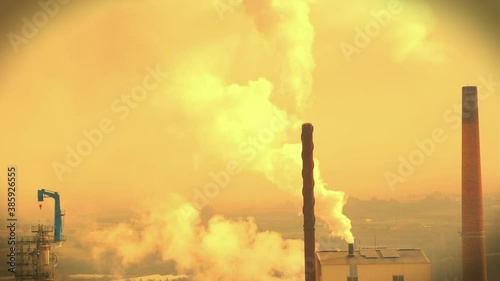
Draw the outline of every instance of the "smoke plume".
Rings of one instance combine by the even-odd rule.
[[[145,214],[136,220],[140,224],[128,223],[123,223],[115,227],[92,232],[88,238],[93,244],[97,243],[93,250],[93,257],[106,264],[106,256],[111,255],[119,258],[120,266],[124,268],[134,263],[138,263],[153,253],[159,254],[164,261],[173,260],[176,264],[178,273],[187,274],[195,280],[256,280],[256,276],[262,281],[281,280],[299,280],[303,273],[302,259],[303,251],[302,240],[285,240],[276,232],[259,232],[255,223],[251,217],[244,220],[230,221],[221,216],[212,216],[206,225],[202,224],[198,210],[177,196],[170,196],[162,205],[157,204]]]
[[[238,82],[228,82],[230,76],[227,71],[213,71],[220,62],[209,59],[220,55],[220,48],[213,47],[188,54],[180,65],[169,77],[170,81],[162,90],[164,94],[154,100],[155,107],[174,110],[182,117],[197,125],[191,129],[198,140],[199,149],[204,152],[217,155],[227,161],[237,159],[243,168],[260,173],[282,190],[295,195],[300,202],[301,178],[300,144],[286,144],[287,134],[297,129],[301,122],[300,113],[309,102],[314,64],[312,49],[314,31],[309,20],[309,3],[305,0],[281,0],[277,1],[246,1],[245,7],[255,26],[245,34],[254,39],[241,42],[231,36],[219,43],[230,56],[243,44],[251,44],[257,54],[262,47],[268,52],[275,54],[279,76],[248,78]],[[100,243],[94,248],[94,257],[100,259],[106,254],[112,253],[120,257],[122,267],[137,262],[153,253],[160,253],[163,260],[174,260],[180,274],[188,274],[198,280],[256,280],[296,280],[303,276],[303,246],[301,241],[283,239],[279,234],[272,232],[259,232],[252,218],[238,221],[230,221],[221,216],[213,216],[205,226],[200,222],[199,211],[191,204],[179,199],[174,203],[169,203],[151,210],[150,214],[137,221],[136,230],[131,224],[120,224],[115,228],[92,234]],[[332,236],[339,237],[351,242],[350,221],[341,213],[345,200],[343,192],[328,190],[320,176],[318,160],[315,160],[317,216],[328,224]],[[273,96],[286,96],[284,105],[273,103]],[[232,64],[239,64],[236,58]]]
[[[331,190],[326,188],[326,184],[322,178],[320,172],[320,165],[319,160],[314,158],[315,197],[316,201],[315,208],[316,215],[327,224],[333,237],[339,237],[350,243],[354,242],[354,238],[351,232],[351,221],[341,212],[346,201],[344,192]],[[297,188],[297,184],[301,182],[301,169],[302,165],[301,154],[302,149],[301,144],[285,144],[282,148],[276,149],[269,155],[268,161],[269,165],[254,168],[262,171],[268,179],[282,189],[300,198],[301,194],[301,189]]]

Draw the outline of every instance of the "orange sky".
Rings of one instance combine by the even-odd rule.
[[[108,210],[118,211],[137,205],[159,204],[170,192],[191,198],[213,180],[210,174],[227,171],[235,160],[241,170],[230,176],[230,184],[208,200],[210,205],[220,208],[234,208],[257,205],[267,201],[280,203],[295,198],[278,182],[289,173],[300,176],[300,171],[289,169],[280,161],[280,177],[274,177],[277,170],[271,166],[273,149],[300,142],[299,124],[304,121],[314,123],[315,156],[321,163],[321,173],[328,187],[356,197],[399,197],[436,191],[460,193],[460,130],[457,107],[461,102],[461,87],[465,85],[479,86],[483,186],[484,192],[499,193],[499,121],[500,65],[499,46],[489,29],[462,10],[416,1],[355,1],[340,3],[321,1],[311,4],[296,0],[291,7],[275,7],[277,14],[263,0],[236,4],[221,17],[210,2],[188,1],[152,1],[61,5],[59,11],[25,43],[12,43],[12,37],[3,36],[0,70],[0,117],[3,131],[0,166],[16,165],[19,170],[18,208],[22,215],[37,210],[36,189],[43,188],[60,191],[66,209],[76,214],[94,214]],[[416,142],[430,140],[435,130],[440,131],[442,140],[404,180],[391,186],[386,179],[388,172],[397,175],[401,157],[406,160],[419,149]],[[86,138],[83,132],[97,130],[103,121],[108,130],[82,161],[59,179],[54,162],[66,165],[67,146],[74,150]],[[22,35],[22,17],[32,18],[37,9],[15,17],[2,30]],[[121,100],[137,88],[145,85],[145,78],[151,86],[140,101]],[[250,145],[251,139],[270,132],[273,140]],[[281,122],[276,116],[287,119],[287,127],[280,130]],[[346,46],[357,50],[346,56]],[[301,182],[297,180],[296,187],[300,193]],[[166,74],[151,75],[155,70]],[[363,42],[358,32],[366,34]]]

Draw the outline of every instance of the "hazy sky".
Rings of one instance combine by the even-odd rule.
[[[300,158],[300,123],[314,123],[315,156],[320,162],[321,174],[328,188],[356,197],[399,197],[436,191],[460,193],[460,126],[461,86],[473,85],[479,86],[479,101],[483,183],[484,192],[500,193],[499,178],[500,41],[498,35],[499,1],[367,1],[200,1],[183,1],[81,1],[53,2],[44,8],[35,2],[2,1],[0,5],[0,114],[3,129],[0,166],[16,165],[19,171],[18,214],[26,216],[37,210],[36,189],[43,188],[60,191],[64,206],[75,218],[86,214],[88,219],[164,204],[165,198],[180,195],[196,205],[208,205],[221,210],[258,206],[265,202],[301,204],[297,200],[301,186],[299,165],[292,164]],[[342,204],[343,194],[330,193],[333,202]],[[39,217],[51,218],[48,211]],[[5,182],[6,171],[0,178]]]

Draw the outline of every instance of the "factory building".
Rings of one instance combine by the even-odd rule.
[[[347,250],[315,251],[315,217],[314,208],[315,204],[314,189],[315,183],[313,174],[314,164],[313,152],[314,148],[313,137],[313,126],[309,122],[302,125],[302,171],[303,185],[302,192],[303,196],[304,236],[304,249],[305,281],[356,281],[360,280],[381,281],[430,281],[431,270],[429,260],[421,249],[390,249],[382,247],[355,249],[353,244],[349,244]]]
[[[318,251],[314,253],[315,227],[314,204],[315,206],[313,167],[314,169],[313,152],[314,147],[312,135],[314,127],[310,124],[303,124],[302,129],[303,191],[304,238],[305,260],[305,281],[356,281],[360,280],[383,281],[430,281],[430,262],[421,249],[414,249],[363,248],[355,251],[352,243],[346,250]],[[478,98],[477,86],[464,86],[462,90],[462,224],[461,232],[462,240],[462,280],[467,281],[487,281],[487,276],[482,191],[480,149]],[[313,259],[315,266],[310,266]]]
[[[390,249],[381,247],[375,248],[363,248],[355,251],[353,245],[349,243],[349,249],[343,250],[321,251],[316,252],[316,281],[356,281],[360,280],[383,281],[430,281],[430,262],[424,253],[421,249]]]

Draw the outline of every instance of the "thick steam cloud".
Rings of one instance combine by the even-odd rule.
[[[195,280],[255,280],[255,276],[259,276],[259,280],[267,281],[288,280],[300,280],[303,274],[303,243],[299,240],[285,240],[276,232],[259,232],[253,218],[249,217],[245,220],[233,221],[228,220],[221,216],[213,216],[205,225],[201,223],[199,211],[190,204],[178,198],[174,199],[170,198],[164,204],[158,205],[143,216],[136,219],[139,224],[123,223],[115,228],[92,232],[89,237],[92,243],[97,243],[93,250],[93,257],[98,260],[106,261],[109,256],[118,257],[120,261],[119,267],[123,268],[146,259],[151,254],[159,254],[164,261],[173,260],[176,264],[178,273],[186,274]],[[121,269],[115,269],[115,274],[119,274]]]
[[[316,215],[327,224],[333,237],[340,237],[350,244],[355,240],[351,232],[351,221],[341,212],[346,201],[344,192],[331,190],[326,188],[326,184],[322,178],[320,172],[320,167],[318,159],[314,158],[315,200],[316,198],[315,211]],[[281,148],[275,149],[269,156],[268,165],[263,167],[262,172],[265,173],[268,179],[284,190],[301,198],[301,190],[297,185],[302,181],[301,174],[302,165],[301,152],[302,148],[301,144],[286,144]],[[259,167],[254,168],[259,169]]]
[[[301,200],[301,144],[287,144],[287,133],[300,126],[300,114],[309,101],[314,65],[312,50],[314,31],[309,19],[309,2],[305,0],[285,0],[265,1],[245,1],[245,9],[253,19],[255,27],[244,35],[254,39],[240,43],[229,36],[222,49],[211,46],[196,53],[187,54],[185,59],[170,75],[160,97],[156,97],[153,102],[157,107],[176,111],[181,118],[188,120],[190,125],[183,124],[182,128],[169,129],[175,132],[183,128],[191,131],[199,141],[199,152],[217,156],[226,161],[244,158],[242,168],[260,173],[282,190]],[[160,254],[162,259],[175,261],[178,273],[190,275],[196,280],[255,280],[255,275],[260,280],[295,280],[303,277],[303,246],[301,241],[283,239],[278,233],[258,231],[253,219],[230,221],[221,216],[212,216],[206,225],[200,221],[199,210],[192,204],[180,199],[176,202],[156,207],[146,216],[133,224],[121,224],[114,228],[97,232],[92,235],[99,243],[94,249],[94,257],[100,259],[110,254],[118,256],[122,267],[137,263],[152,254]],[[254,42],[256,50],[263,47],[275,53],[274,59],[278,65],[278,75],[247,79],[243,82],[228,82],[227,71],[215,70],[220,62],[212,60],[248,42]],[[331,235],[352,242],[350,220],[341,213],[346,199],[343,192],[328,190],[320,175],[318,161],[315,159],[316,201],[316,215],[330,226]],[[238,65],[240,61],[236,60],[230,64]]]

